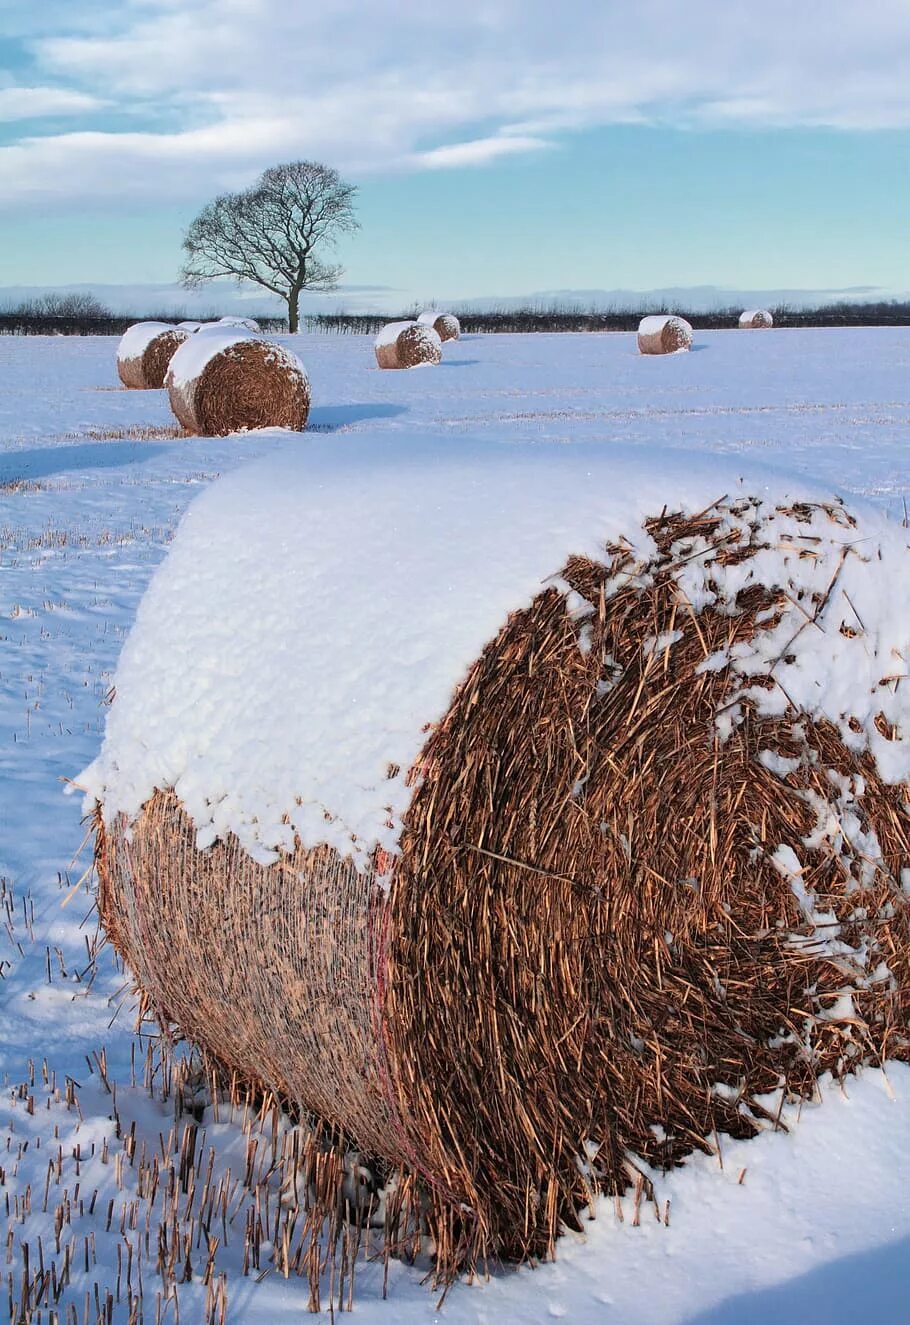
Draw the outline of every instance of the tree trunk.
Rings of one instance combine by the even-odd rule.
[[[289,292],[287,297],[289,334],[294,334],[298,332],[299,326],[299,322],[298,307],[300,290],[293,288]]]

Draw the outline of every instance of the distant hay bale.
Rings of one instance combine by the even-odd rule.
[[[746,310],[740,315],[739,322],[739,328],[762,329],[773,328],[773,316],[768,310]]]
[[[693,329],[686,320],[676,315],[650,315],[642,319],[638,331],[638,346],[640,353],[649,355],[670,354],[680,351],[687,351],[691,348],[693,337]]]
[[[297,356],[280,345],[260,339],[241,328],[222,328],[202,331],[190,339],[172,359],[166,382],[171,407],[180,424],[193,435],[221,436],[240,431],[266,427],[281,427],[301,431],[306,427],[310,403],[310,389],[306,371]]]
[[[542,568],[531,598],[511,612],[463,675],[444,715],[427,714],[423,746],[412,767],[396,855],[377,848],[366,863],[327,844],[304,847],[289,829],[275,863],[255,858],[226,827],[197,841],[197,827],[173,787],[162,784],[149,798],[130,780],[133,811],[96,814],[100,917],[154,1009],[228,1068],[317,1114],[364,1153],[417,1177],[441,1278],[491,1257],[547,1256],[562,1225],[578,1229],[595,1192],[621,1193],[630,1182],[630,1156],[668,1167],[721,1132],[748,1138],[772,1120],[760,1097],[779,1088],[808,1097],[820,1075],[910,1055],[910,899],[901,880],[910,860],[907,784],[885,782],[874,752],[904,756],[899,720],[910,708],[896,690],[856,691],[837,723],[789,702],[789,659],[803,649],[847,705],[849,667],[879,647],[869,614],[878,597],[875,534],[837,504],[777,504],[745,495],[686,512],[666,507],[602,551]],[[298,565],[307,630],[325,640],[325,668],[334,678],[344,666],[325,631],[324,547],[313,546]],[[185,654],[154,635],[175,616],[163,583],[130,656],[155,648],[184,687]],[[263,649],[285,662],[284,688],[297,704],[293,649],[278,631],[259,640],[249,663],[248,692],[261,702]],[[232,580],[227,558],[214,547],[203,570],[215,635]],[[315,798],[313,823],[327,834],[338,807]],[[356,537],[348,545],[353,576],[365,573]],[[389,802],[403,784],[398,766],[389,769]],[[219,780],[211,792],[220,803],[237,790]],[[206,670],[206,704],[219,702]],[[815,643],[828,630],[839,648]],[[275,762],[296,754],[272,747]],[[849,577],[849,603],[837,587]]]
[[[460,338],[460,322],[454,314],[448,313],[438,313],[434,310],[429,310],[420,314],[417,320],[421,325],[432,327],[440,337],[441,341],[456,340]]]
[[[261,331],[260,325],[255,319],[236,316],[226,316],[219,319],[217,323],[212,325],[219,325],[224,327],[241,328],[257,333]]]
[[[127,387],[133,389],[161,389],[164,385],[165,377],[171,359],[176,351],[188,338],[189,332],[167,323],[153,322],[136,323],[125,332],[119,343],[117,353],[117,369],[121,382]]]
[[[439,334],[431,327],[416,321],[404,321],[387,324],[376,338],[374,347],[378,366],[384,369],[404,369],[426,364],[435,365],[441,362],[441,340]]]

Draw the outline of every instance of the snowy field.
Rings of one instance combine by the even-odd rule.
[[[187,1128],[165,1091],[152,1040],[134,1036],[135,1010],[125,975],[96,941],[81,799],[63,789],[98,754],[115,663],[144,589],[189,502],[212,480],[270,451],[306,449],[308,437],[270,432],[214,441],[176,436],[165,393],[118,389],[112,338],[0,338],[0,1125],[0,1232],[5,1235],[0,1311],[31,1299],[35,1321],[104,1319],[110,1293],[112,1320],[270,1322],[294,1318],[308,1306],[307,1280],[285,1266],[273,1159],[282,1142],[267,1125],[207,1111],[196,1144],[196,1184],[174,1183]],[[656,1180],[657,1205],[602,1202],[584,1240],[566,1236],[554,1264],[500,1272],[487,1283],[455,1285],[441,1309],[422,1279],[427,1266],[391,1263],[383,1301],[383,1266],[365,1263],[357,1269],[355,1312],[372,1322],[504,1320],[726,1325],[781,1321],[903,1321],[910,1292],[910,1068],[897,1064],[825,1089],[825,1099],[782,1114],[788,1128],[745,1143],[719,1139],[719,1153]],[[871,500],[900,526],[910,500],[910,329],[698,333],[692,354],[641,358],[632,335],[472,336],[447,347],[439,369],[377,372],[370,340],[351,337],[287,337],[308,368],[313,390],[312,429],[337,440],[390,433],[450,449],[462,441],[554,440],[613,449],[619,468],[629,448],[690,451],[774,467]]]

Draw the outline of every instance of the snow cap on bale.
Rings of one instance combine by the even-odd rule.
[[[217,325],[241,328],[257,333],[261,331],[260,325],[255,319],[236,316],[226,316],[219,319]]]
[[[450,313],[439,313],[434,310],[429,310],[420,314],[417,320],[420,324],[431,327],[436,331],[442,341],[457,340],[460,336],[460,323],[457,317]]]
[[[178,329],[185,330],[189,332],[194,333],[201,329],[205,325],[203,322],[191,320],[186,320],[177,324]]]
[[[746,310],[740,315],[739,322],[740,328],[761,329],[767,329],[773,327],[773,316],[768,310]]]
[[[117,351],[117,368],[120,379],[125,386],[132,389],[162,389],[170,360],[175,352],[187,339],[190,333],[186,330],[161,322],[150,321],[135,324],[126,330],[119,343]]]
[[[905,529],[788,480],[748,477],[716,457],[592,447],[372,436],[269,459],[215,484],[189,510],[143,601],[119,663],[102,752],[80,779],[96,812],[101,919],[155,1009],[228,1067],[317,1113],[365,1152],[418,1177],[442,1275],[484,1255],[542,1256],[595,1190],[623,1190],[631,1152],[656,1165],[675,1162],[715,1130],[750,1136],[764,1116],[760,1096],[781,1084],[808,1095],[818,1074],[909,1054],[908,786],[910,767],[910,586]]]
[[[410,368],[426,364],[435,365],[441,362],[441,338],[433,328],[416,321],[400,321],[388,324],[381,330],[374,343],[378,367],[386,369]]]
[[[645,316],[639,324],[637,336],[639,350],[642,354],[657,355],[690,350],[693,339],[693,329],[689,322],[677,315],[662,314]]]
[[[211,436],[264,427],[282,427],[302,431],[306,426],[310,402],[310,387],[304,366],[293,352],[275,343],[263,340],[246,329],[217,326],[202,330],[186,342],[172,360],[166,381],[171,407],[180,424],[192,434]]]

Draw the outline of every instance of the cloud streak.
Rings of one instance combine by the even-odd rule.
[[[105,104],[100,98],[67,88],[17,86],[0,89],[0,122],[9,122],[50,117],[80,115],[97,110]]]
[[[0,149],[0,199],[7,208],[53,197],[190,199],[247,181],[275,159],[318,156],[351,173],[454,169],[481,166],[510,154],[540,152],[569,132],[608,124],[636,122],[709,129],[821,126],[844,130],[910,128],[910,8],[904,0],[763,1],[669,0],[563,0],[465,0],[449,8],[402,0],[393,10],[363,5],[362,0],[323,0],[319,6],[293,7],[284,0],[132,0],[118,8],[83,0],[74,19],[71,7],[41,13],[32,32],[18,19],[32,59],[31,87],[0,89],[0,120],[32,102],[27,117],[74,116],[74,132],[34,132]],[[103,130],[96,125],[100,103],[106,107]]]

